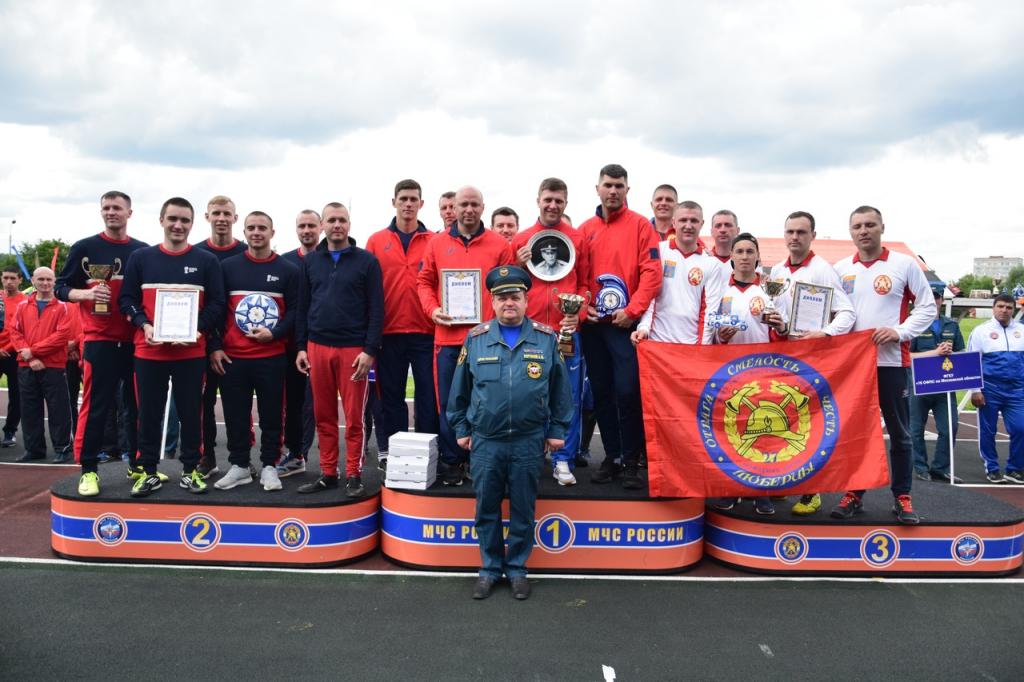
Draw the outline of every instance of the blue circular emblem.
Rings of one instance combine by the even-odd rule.
[[[966,533],[958,536],[951,542],[951,550],[952,558],[958,563],[962,565],[972,565],[981,559],[984,553],[984,543],[981,538],[972,534]]]
[[[596,278],[600,288],[594,300],[595,308],[600,318],[606,316],[626,307],[629,301],[628,289],[623,279],[615,275],[603,274]]]
[[[802,534],[791,532],[781,536],[776,540],[774,548],[775,556],[784,563],[789,564],[796,564],[805,559],[808,553],[808,541]]]
[[[305,547],[309,540],[310,533],[307,525],[301,521],[293,518],[289,518],[281,521],[275,528],[275,540],[279,547],[288,551],[296,551]]]
[[[235,307],[234,318],[237,326],[244,333],[249,333],[257,328],[262,327],[272,330],[277,326],[280,318],[280,308],[277,302],[273,297],[258,293],[250,293],[241,299]]]
[[[698,426],[705,450],[711,461],[728,477],[746,486],[767,492],[782,491],[807,481],[824,468],[834,450],[840,432],[840,418],[832,390],[826,379],[807,361],[779,353],[755,353],[727,362],[712,375],[702,390],[697,415]]]
[[[185,518],[181,523],[180,536],[183,543],[195,552],[206,552],[215,548],[221,539],[221,529],[218,522],[213,517],[203,513],[194,513]]]
[[[106,513],[96,518],[93,525],[93,533],[95,538],[103,545],[112,547],[121,544],[127,537],[127,526],[125,520],[116,514]]]
[[[542,517],[537,523],[535,529],[535,538],[537,546],[550,553],[561,553],[571,548],[575,538],[575,526],[569,518],[561,514],[553,513]]]
[[[860,551],[861,557],[864,562],[874,567],[879,568],[885,567],[891,564],[898,558],[900,550],[900,541],[892,532],[879,528],[868,533],[861,542]]]

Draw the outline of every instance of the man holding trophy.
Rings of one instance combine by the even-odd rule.
[[[530,272],[532,293],[527,302],[527,315],[530,319],[559,329],[559,347],[569,374],[569,385],[574,408],[572,419],[566,434],[564,446],[551,454],[555,480],[562,486],[573,485],[577,482],[573,472],[581,434],[581,413],[580,409],[585,372],[578,329],[580,309],[591,301],[586,286],[588,255],[582,233],[562,221],[567,201],[567,184],[558,178],[547,178],[540,183],[537,201],[539,216],[537,224],[513,237],[512,245],[517,261]],[[543,266],[546,261],[542,259],[538,265],[534,264],[534,247],[543,253],[545,249],[557,251],[554,241],[560,235],[570,247],[575,258],[574,266],[561,269],[564,274],[554,280],[550,277]]]
[[[75,459],[81,464],[80,496],[99,495],[98,455],[102,447],[108,415],[117,410],[119,388],[128,413],[125,427],[128,437],[129,477],[141,477],[141,469],[135,462],[137,447],[137,409],[133,373],[133,327],[117,309],[116,302],[121,290],[124,268],[130,255],[147,244],[127,236],[127,223],[132,214],[130,196],[118,191],[110,191],[101,196],[101,215],[104,222],[103,232],[76,242],[71,248],[64,268],[56,282],[55,295],[60,301],[79,302],[84,336],[83,359],[83,399],[74,440]]]

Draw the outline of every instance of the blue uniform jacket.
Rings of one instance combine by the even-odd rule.
[[[959,352],[965,350],[965,343],[957,321],[945,316],[939,316],[940,325],[938,335],[934,330],[934,325],[911,341],[910,349],[911,353],[930,351],[936,349],[941,342],[952,342],[953,352]]]
[[[513,439],[543,434],[545,438],[564,439],[573,414],[573,406],[567,369],[557,347],[557,335],[548,327],[525,318],[517,341],[512,348],[504,342],[497,322],[481,324],[471,330],[462,349],[454,376],[447,408],[447,418],[459,439],[468,436],[491,439]]]

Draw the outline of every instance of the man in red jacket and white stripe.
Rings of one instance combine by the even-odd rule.
[[[377,357],[376,382],[380,391],[384,433],[387,439],[395,433],[408,430],[408,411],[405,401],[406,380],[411,365],[415,387],[414,408],[414,427],[418,433],[438,433],[439,423],[433,373],[434,351],[434,324],[423,310],[417,293],[416,280],[427,245],[434,236],[417,217],[423,205],[422,188],[416,180],[406,179],[396,184],[392,203],[397,215],[388,227],[372,234],[365,248],[379,260],[383,276],[385,316],[381,348]],[[379,453],[380,466],[386,466],[387,451]]]
[[[53,463],[71,463],[71,410],[65,370],[67,359],[67,342],[71,337],[74,312],[67,303],[57,300],[54,296],[55,274],[49,267],[38,267],[33,274],[32,282],[36,291],[18,306],[10,333],[10,341],[18,357],[22,422],[26,453],[17,461],[27,461],[45,458],[46,448],[43,425],[44,417],[43,407],[45,402],[51,440],[56,456]]]

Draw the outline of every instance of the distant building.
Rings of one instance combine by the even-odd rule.
[[[993,257],[974,258],[973,274],[977,277],[993,277],[1006,278],[1013,267],[1019,267],[1024,266],[1024,260],[1020,257],[1014,257],[992,256]]]

